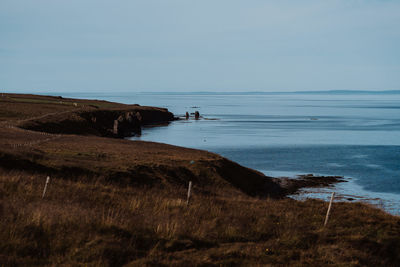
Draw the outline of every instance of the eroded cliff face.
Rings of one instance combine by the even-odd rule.
[[[132,106],[128,106],[127,108],[109,109],[86,108],[78,111],[72,111],[67,113],[57,114],[53,114],[46,116],[25,121],[20,123],[19,127],[30,130],[52,133],[63,134],[69,134],[92,135],[108,137],[117,137],[121,138],[141,133],[141,126],[154,123],[167,123],[175,119],[173,114],[166,109],[152,107]]]
[[[124,114],[119,116],[118,119],[114,120],[113,133],[116,136],[121,137],[135,135],[141,135],[142,117],[140,113],[140,112],[127,112]]]

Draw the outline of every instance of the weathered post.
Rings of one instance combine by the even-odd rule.
[[[332,192],[332,193],[330,201],[327,212],[324,224],[324,228],[325,227],[328,221],[329,217],[332,204],[334,198],[335,192]]]
[[[45,196],[45,195],[49,181],[50,181],[50,177],[48,176],[47,176],[45,185],[42,196],[42,200]]]
[[[200,115],[198,111],[195,111],[195,119],[198,120],[200,116]]]
[[[192,182],[193,181],[189,181],[188,191],[187,196],[187,205],[189,205],[190,200],[191,196]]]
[[[189,113],[187,111],[185,115],[186,120],[190,119],[189,118]]]

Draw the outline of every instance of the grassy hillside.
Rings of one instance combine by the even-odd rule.
[[[184,186],[172,188],[122,186],[96,181],[75,181],[51,178],[45,198],[41,198],[46,176],[2,171],[0,178],[0,241],[0,263],[6,266],[23,265],[121,266],[126,264],[130,266],[161,266],[165,265],[194,266],[271,265],[357,266],[361,265],[396,266],[400,259],[400,219],[361,204],[334,203],[331,219],[325,229],[323,224],[327,203],[314,200],[302,202],[286,199],[277,200],[253,198],[239,192],[235,195],[227,197],[204,195],[195,184],[192,202],[186,207],[186,190]]]

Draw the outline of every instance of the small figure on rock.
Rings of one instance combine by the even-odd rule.
[[[200,115],[198,111],[195,111],[195,119],[198,120],[200,116]]]
[[[186,120],[190,119],[189,118],[189,113],[187,111],[185,115]]]

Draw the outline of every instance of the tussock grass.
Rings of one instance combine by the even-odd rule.
[[[129,187],[109,184],[91,179],[85,182],[56,179],[51,180],[45,198],[41,198],[45,177],[22,173],[1,171],[0,177],[0,265],[8,266],[19,265],[71,265],[75,266],[168,265],[188,266],[209,264],[221,266],[236,265],[369,265],[394,266],[400,262],[400,219],[366,205],[345,203],[334,203],[331,218],[327,227],[322,228],[327,203],[315,200],[300,202],[289,199],[276,200],[252,198],[242,194],[232,197],[213,196],[196,193],[196,184],[191,204],[186,207],[186,188]]]

